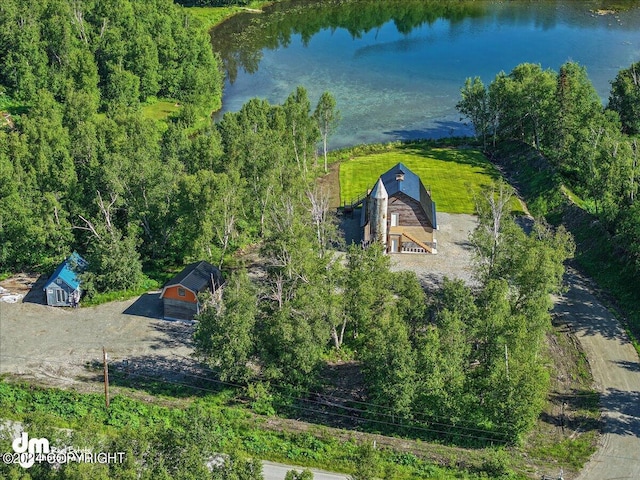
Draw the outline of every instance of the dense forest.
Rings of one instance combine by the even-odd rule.
[[[0,4],[0,105],[11,114],[0,130],[0,272],[23,268],[45,271],[75,248],[92,256],[96,272],[116,268],[125,288],[140,279],[139,256],[144,259],[164,254],[163,247],[169,243],[165,214],[170,212],[180,172],[186,171],[183,162],[204,158],[197,150],[214,152],[213,140],[204,136],[185,141],[195,153],[167,154],[176,144],[169,138],[182,135],[194,111],[220,105],[221,75],[206,37],[182,10],[169,0],[153,1],[73,2],[55,0],[31,2],[7,1]],[[164,96],[185,104],[182,114],[168,130],[141,115],[141,102]],[[98,282],[97,289],[111,289],[110,281]],[[109,253],[100,259],[100,252]]]
[[[518,140],[533,146],[545,155],[558,175],[584,202],[585,207],[593,212],[615,240],[619,255],[623,256],[636,273],[640,275],[640,205],[637,201],[639,175],[640,93],[639,62],[620,71],[612,81],[608,105],[604,108],[583,67],[571,61],[563,65],[558,72],[542,69],[539,65],[521,64],[508,74],[501,72],[487,88],[479,78],[468,79],[462,91],[462,97],[458,109],[471,120],[486,149],[504,140]],[[548,198],[545,205],[537,205],[540,215],[551,211],[558,199]]]
[[[562,228],[555,233],[541,223],[527,236],[505,209],[513,190],[503,183],[479,199],[481,223],[471,239],[478,255],[474,273],[480,285],[473,290],[460,281],[446,281],[441,291],[426,296],[414,272],[390,272],[390,260],[378,245],[364,250],[351,245],[344,261],[330,249],[335,232],[331,221],[300,203],[285,202],[271,215],[277,220],[262,249],[268,275],[260,280],[251,280],[243,270],[230,275],[221,302],[206,309],[200,316],[195,338],[197,354],[225,381],[251,384],[257,399],[272,394],[273,404],[261,412],[297,412],[298,404],[291,404],[290,396],[312,398],[322,387],[319,375],[322,366],[330,356],[357,360],[364,374],[367,402],[349,401],[342,408],[326,410],[329,420],[334,414],[367,420],[371,428],[384,431],[405,431],[412,435],[434,437],[460,444],[514,443],[532,426],[542,406],[548,386],[548,373],[544,366],[544,337],[550,327],[550,293],[560,291],[564,260],[573,254],[572,239]]]
[[[228,251],[264,236],[269,229],[266,213],[281,196],[297,196],[308,186],[307,174],[319,163],[315,148],[332,127],[335,103],[330,95],[323,95],[314,112],[304,90],[299,88],[282,106],[272,106],[255,99],[238,113],[227,115],[221,123],[193,129],[196,116],[220,105],[222,76],[206,36],[188,13],[168,0],[71,3],[64,0],[44,2],[3,2],[0,6],[0,56],[6,59],[0,67],[0,107],[11,113],[0,130],[0,272],[26,269],[45,272],[75,249],[87,257],[91,268],[84,279],[89,293],[135,288],[143,282],[142,265],[158,268],[204,258],[219,265]],[[183,105],[168,123],[152,121],[143,114],[140,103],[160,97],[173,99]]]

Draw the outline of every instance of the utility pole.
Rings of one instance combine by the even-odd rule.
[[[109,387],[108,372],[107,355],[104,345],[103,348],[103,355],[104,373],[104,377],[105,399],[105,404],[107,411],[109,407],[109,398],[108,385]]]

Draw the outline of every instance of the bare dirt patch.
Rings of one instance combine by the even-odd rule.
[[[40,277],[38,274],[28,273],[20,273],[0,282],[0,287],[4,288],[13,294],[19,294],[26,295],[36,283]]]
[[[329,193],[329,206],[332,208],[338,208],[341,204],[340,194],[339,173],[340,163],[334,163],[329,166],[329,170],[327,174],[318,178],[317,183],[320,187]]]

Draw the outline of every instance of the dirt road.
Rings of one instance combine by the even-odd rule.
[[[605,424],[600,446],[579,476],[577,480],[640,479],[640,363],[636,352],[625,333],[611,313],[591,294],[588,282],[572,269],[568,269],[565,279],[570,289],[562,298],[556,298],[554,313],[565,322],[571,325],[584,350],[590,364],[596,388],[601,392],[601,403]]]

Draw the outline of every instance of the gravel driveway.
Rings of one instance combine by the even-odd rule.
[[[127,361],[130,366],[145,367],[170,376],[177,370],[194,368],[196,364],[189,359],[192,350],[191,337],[194,326],[184,323],[161,320],[161,304],[157,293],[122,302],[113,302],[94,307],[74,309],[50,307],[41,304],[41,291],[36,283],[27,295],[23,303],[0,303],[0,373],[10,373],[27,378],[34,378],[56,386],[74,385],[78,388],[99,388],[99,374],[86,366],[102,363],[102,349],[104,345],[112,363]],[[414,270],[425,285],[433,286],[445,276],[472,281],[469,268],[472,252],[466,239],[477,223],[474,216],[439,213],[438,255],[392,255],[392,268]]]
[[[112,362],[128,360],[130,365],[163,369],[167,376],[194,366],[190,358],[192,325],[161,320],[158,294],[147,294],[137,299],[75,310],[49,307],[35,303],[0,303],[0,373],[11,373],[60,386],[69,385],[96,390],[101,387],[99,375],[85,366],[102,360],[102,346],[106,348]],[[580,476],[578,480],[625,479],[640,479],[640,365],[637,354],[617,321],[590,291],[588,281],[570,268],[564,278],[570,290],[563,296],[555,299],[555,314],[572,328],[582,345],[590,363],[597,389],[602,393],[602,404],[605,426],[600,447]],[[475,217],[468,215],[451,215],[439,213],[438,255],[392,255],[392,268],[413,270],[427,287],[440,282],[444,276],[461,279],[473,284],[470,265],[473,254],[467,238],[477,223]]]
[[[475,284],[472,276],[471,265],[473,257],[473,251],[468,239],[470,234],[475,228],[477,224],[477,219],[474,215],[458,214],[449,214],[438,212],[438,219],[439,229],[436,234],[438,254],[434,255],[410,254],[391,254],[392,270],[410,270],[415,272],[422,284],[431,289],[440,284],[445,276],[452,278],[464,280],[467,284]]]
[[[160,320],[160,301],[156,292],[128,301],[113,302],[95,307],[72,309],[50,307],[35,303],[0,304],[0,373],[11,373],[28,378],[36,378],[54,385],[63,385],[92,379],[97,375],[86,366],[102,360],[102,349],[104,345],[111,362],[127,360],[134,365],[156,367],[170,364],[176,367],[191,353],[191,338],[192,326],[185,323]]]

